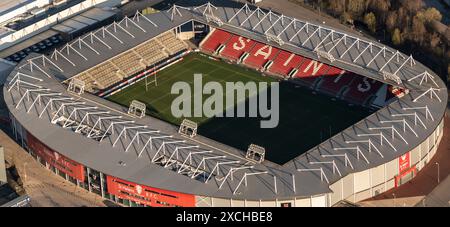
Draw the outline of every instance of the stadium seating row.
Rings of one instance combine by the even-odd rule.
[[[87,72],[95,81],[99,89],[104,89],[121,80],[122,80],[122,78],[119,74],[119,69],[115,67],[112,63],[108,61],[101,64],[87,71]]]
[[[231,34],[222,30],[218,29],[216,29],[210,33],[201,46],[202,50],[209,53],[214,53],[220,46],[225,44],[232,36]]]
[[[173,31],[168,31],[160,36],[158,39],[163,46],[164,44],[164,46],[169,53],[171,55],[175,54],[185,49],[187,49],[187,44],[184,42],[178,39],[177,38]]]
[[[169,31],[156,38],[147,41],[142,44],[119,55],[78,75],[77,78],[85,82],[85,90],[92,93],[99,90],[103,90],[121,81],[126,78],[144,70],[149,67],[165,59],[171,55],[179,52],[188,48],[187,44],[181,40],[179,40],[173,32]]]
[[[86,72],[81,74],[78,77],[78,79],[85,82],[85,90],[89,92],[93,92],[95,90],[93,90],[94,88],[93,87],[95,83],[95,80]]]
[[[145,69],[145,65],[142,62],[142,58],[132,51],[128,51],[123,54],[113,59],[112,60],[113,63],[127,75],[132,75]]]
[[[364,105],[381,87],[383,83],[357,75],[317,61],[298,55],[243,37],[218,29],[214,29],[210,33],[202,43],[200,48],[206,52],[215,54],[227,59],[241,63],[258,70],[264,70],[270,73],[297,81],[309,87],[349,101]]]
[[[163,47],[160,43],[155,40],[151,40],[135,48],[135,50],[145,61],[147,66],[152,65],[165,58],[169,55],[163,51],[160,51],[164,48]]]

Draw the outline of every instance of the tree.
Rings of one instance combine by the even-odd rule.
[[[447,77],[447,81],[450,82],[450,62],[448,65],[448,72]]]
[[[403,0],[401,4],[402,4],[402,8],[403,7],[408,11],[410,15],[416,14],[416,12],[420,10],[424,5],[423,0]]]
[[[429,7],[431,8],[427,8],[423,14],[425,22],[429,23],[430,22],[434,20],[441,21],[442,17],[441,13],[435,8],[433,7]]]
[[[433,49],[437,47],[441,40],[440,41],[440,37],[437,33],[433,33],[430,37],[430,45],[432,49],[433,47]]]
[[[411,30],[411,34],[412,33],[410,38],[414,41],[419,43],[421,46],[423,43],[423,41],[427,33],[424,23],[419,17],[415,16],[413,19]]]
[[[345,0],[330,0],[328,4],[328,9],[331,13],[332,15],[336,16],[340,16],[344,13],[345,9]]]
[[[389,11],[390,5],[390,1],[388,0],[373,0],[369,2],[369,9],[375,13],[379,21],[379,22],[383,24],[385,22],[387,15]]]
[[[353,21],[352,17],[349,13],[345,12],[341,15],[341,17],[340,18],[343,23],[348,24],[348,23],[353,25]]]
[[[394,28],[398,26],[398,15],[396,11],[392,11],[390,12],[389,12],[387,17],[386,20],[386,27],[389,32],[392,32]]]
[[[398,27],[404,28],[408,26],[409,26],[409,22],[410,18],[408,13],[407,13],[406,9],[403,8],[399,8],[397,12],[398,16]]]
[[[364,17],[364,22],[368,27],[372,33],[375,33],[376,31],[376,22],[377,24],[376,18],[374,13],[370,12],[371,13],[367,13]]]
[[[398,45],[402,44],[403,40],[402,39],[400,30],[397,28],[395,28],[393,33],[392,36],[392,41],[394,45]]]
[[[362,16],[365,10],[365,0],[348,0],[347,8],[349,12],[356,16]]]

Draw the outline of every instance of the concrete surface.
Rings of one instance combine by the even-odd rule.
[[[83,206],[92,207],[105,206],[103,201],[104,199],[99,196],[65,181],[63,178],[56,175],[42,166],[35,160],[24,150],[11,139],[7,134],[0,130],[0,144],[2,144],[5,149],[5,160],[10,164],[15,166],[22,182],[23,182],[23,187],[31,199],[31,206],[40,207],[51,207],[55,206],[70,207],[78,207]]]

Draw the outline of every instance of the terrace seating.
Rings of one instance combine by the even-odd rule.
[[[352,81],[355,77],[355,75],[349,72],[332,67],[326,74],[323,78],[321,82],[318,86],[318,89],[322,91],[330,94],[336,96],[338,96],[342,89],[348,86]]]
[[[298,72],[292,77],[295,79],[306,85],[311,87],[315,87],[317,85],[316,84],[320,83],[321,78],[330,68],[331,67],[327,65],[314,60],[312,60],[305,58],[305,59],[301,65],[298,69]]]
[[[325,75],[325,74],[330,67],[330,66],[327,65],[314,60],[306,59],[298,69],[298,73],[293,77],[296,78],[300,78],[319,77]]]
[[[273,63],[271,67],[267,70],[271,73],[278,74],[284,76],[288,76],[289,72],[293,69],[298,67],[301,63],[304,58],[300,56],[284,51],[280,51],[277,56],[273,59]]]
[[[118,69],[110,62],[105,62],[87,71],[90,74],[97,84],[99,89],[103,89],[107,88],[123,79],[118,73]]]
[[[140,45],[117,56],[110,59],[110,60],[96,66],[77,76],[77,78],[85,82],[85,90],[89,92],[95,92],[99,90],[103,90],[121,81],[126,78],[144,70],[149,67],[169,57],[169,54],[165,50],[176,53],[186,48],[186,44],[182,41],[177,39],[173,32],[167,32],[160,37],[147,41]]]
[[[111,60],[114,64],[116,66],[128,77],[145,69],[143,65],[140,62],[142,58],[136,54],[131,50],[124,53],[116,57]]]
[[[170,31],[163,34],[159,37],[157,38],[161,43],[162,45],[166,47],[166,49],[169,53],[171,55],[175,54],[187,48],[187,45],[181,40],[177,38],[175,34],[171,31]]]
[[[84,82],[85,84],[85,91],[92,92],[94,92],[95,82],[95,80],[87,73],[83,73],[79,75],[76,78]]]
[[[202,50],[210,53],[214,53],[218,48],[220,46],[223,44],[225,44],[232,36],[231,34],[222,30],[218,29],[212,31],[206,40],[201,44],[201,48]]]
[[[143,57],[147,66],[150,66],[168,57],[168,54],[163,51],[162,52],[163,46],[156,41],[154,40],[150,40],[134,49],[139,55]]]
[[[255,44],[255,41],[240,36],[236,36],[234,35],[226,44],[225,48],[224,49],[220,54],[222,56],[231,60],[237,61],[242,55],[245,52],[249,52]]]
[[[346,92],[343,97],[346,100],[360,104],[365,104],[366,100],[367,100],[372,96],[376,94],[381,87],[382,87],[383,83],[380,82],[366,77],[358,76],[349,84],[349,88]]]
[[[279,49],[273,47],[268,45],[263,44],[258,42],[254,46],[250,52],[249,51],[249,56],[245,59],[244,64],[245,64],[251,67],[258,69],[262,68],[267,61],[271,60],[276,56],[279,51]]]

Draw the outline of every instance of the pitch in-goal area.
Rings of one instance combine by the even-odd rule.
[[[188,118],[199,124],[198,134],[239,149],[246,151],[249,145],[253,143],[266,148],[266,159],[278,164],[282,164],[305,152],[336,133],[341,131],[369,115],[369,111],[359,107],[352,107],[341,101],[333,101],[330,97],[312,94],[310,90],[286,81],[280,81],[279,123],[278,127],[270,129],[260,129],[261,118],[252,118],[248,117],[240,118],[226,118],[212,117]],[[203,73],[203,83],[214,81],[221,83],[225,89],[225,82],[241,82],[245,83],[249,81],[262,82],[276,82],[274,78],[267,76],[263,76],[260,72],[224,62],[213,60],[201,54],[194,53],[187,56],[180,62],[165,69],[157,74],[157,86],[150,84],[146,92],[145,80],[135,84],[112,96],[107,99],[127,107],[132,100],[138,100],[147,104],[147,114],[178,126],[184,119],[173,117],[171,110],[172,101],[179,95],[171,95],[171,89],[173,84],[180,81],[190,83],[193,91],[194,74]],[[203,95],[203,100],[207,99],[209,95]],[[193,97],[191,97],[193,111],[194,107]]]

